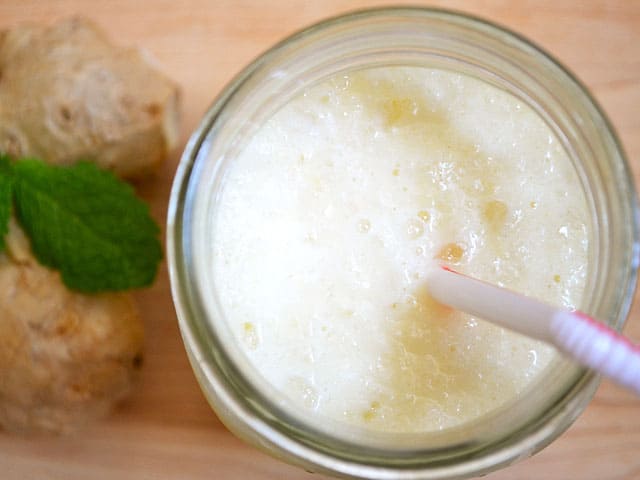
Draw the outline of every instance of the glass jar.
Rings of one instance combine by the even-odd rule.
[[[387,434],[365,442],[346,437],[286,410],[269,388],[258,388],[234,345],[234,339],[225,324],[208,271],[204,266],[210,241],[209,215],[223,184],[225,169],[265,120],[304,89],[338,73],[356,69],[394,65],[408,65],[450,70],[473,76],[506,91],[528,104],[551,127],[572,161],[579,176],[591,214],[589,274],[582,309],[621,330],[628,312],[635,286],[638,255],[638,211],[629,169],[612,127],[583,85],[547,54],[519,36],[487,22],[457,13],[423,8],[396,8],[362,11],[324,21],[290,37],[260,56],[231,82],[213,104],[188,143],[175,178],[168,215],[168,256],[173,295],[182,333],[191,363],[206,397],[228,428],[249,442],[307,470],[357,478],[433,479],[460,478],[482,474],[534,454],[563,432],[583,410],[597,387],[598,376],[558,357],[525,395],[471,424],[427,435]]]

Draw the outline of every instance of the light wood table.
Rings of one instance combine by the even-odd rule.
[[[272,459],[237,440],[221,425],[201,395],[184,354],[171,299],[165,265],[153,287],[138,294],[147,329],[146,361],[141,382],[134,395],[105,420],[72,437],[25,439],[0,433],[0,478],[7,480],[38,479],[95,480],[294,479],[321,479]],[[48,22],[73,14],[85,14],[103,25],[119,43],[142,45],[154,55],[164,70],[181,84],[183,97],[183,122],[181,148],[216,94],[235,73],[270,45],[299,28],[333,14],[384,2],[326,0],[322,2],[285,1],[181,0],[0,0],[0,29],[25,21]],[[480,15],[518,31],[553,53],[590,87],[616,127],[627,150],[637,183],[640,172],[640,4],[639,0],[514,2],[499,0],[429,2]],[[590,406],[568,432],[541,453],[510,468],[490,475],[488,479],[640,479],[640,400],[605,381]],[[155,177],[141,186],[141,194],[151,202],[154,216],[164,224],[169,189],[180,152],[176,152]],[[640,309],[634,308],[625,332],[640,340]]]

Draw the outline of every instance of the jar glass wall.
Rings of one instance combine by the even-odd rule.
[[[590,211],[590,252],[585,299],[580,308],[620,329],[628,312],[636,280],[638,227],[635,194],[622,150],[606,118],[582,85],[553,59],[521,37],[478,19],[440,10],[406,8],[363,11],[326,21],[303,31],[278,44],[247,67],[216,100],[187,145],[175,179],[168,217],[168,253],[173,295],[187,351],[203,391],[222,420],[233,431],[250,442],[308,470],[365,478],[458,478],[483,473],[535,453],[564,431],[586,406],[598,383],[595,375],[559,357],[522,396],[472,423],[431,434],[371,434],[366,441],[343,433],[330,422],[320,424],[286,408],[276,392],[258,378],[245,363],[224,320],[214,282],[207,267],[211,239],[210,217],[224,183],[226,170],[265,121],[305,89],[339,73],[372,67],[411,66],[448,70],[475,77],[513,95],[532,108],[550,127],[568,154],[579,177]]]

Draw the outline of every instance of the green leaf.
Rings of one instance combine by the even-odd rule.
[[[162,253],[158,237],[160,229],[150,216],[146,204],[137,198],[132,188],[108,172],[98,169],[94,164],[82,162],[69,167],[50,166],[39,160],[25,159],[14,163],[14,197],[17,217],[30,238],[33,251],[41,263],[61,271],[63,281],[69,288],[85,292],[121,290],[146,286],[153,282]]]
[[[4,251],[6,247],[5,238],[8,232],[8,228],[12,207],[12,173],[11,162],[8,156],[0,153],[0,251]]]

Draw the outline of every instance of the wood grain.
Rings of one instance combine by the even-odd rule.
[[[0,433],[0,478],[9,480],[30,479],[100,480],[105,479],[139,480],[200,479],[320,479],[272,459],[241,443],[225,430],[205,402],[188,365],[176,323],[165,266],[155,286],[137,295],[147,326],[146,362],[141,383],[133,396],[107,419],[76,435],[65,438],[21,438]],[[74,14],[85,14],[105,26],[120,43],[144,46],[182,87],[183,105],[182,147],[213,98],[233,75],[271,44],[299,28],[325,17],[357,8],[396,2],[329,0],[322,2],[305,1],[161,0],[131,1],[41,0],[0,0],[0,29],[25,21],[46,22]],[[479,15],[517,30],[554,54],[589,86],[610,117],[626,148],[637,184],[640,172],[640,1],[507,1],[499,0],[428,2]],[[610,384],[604,382],[590,406],[568,432],[537,456],[487,477],[492,480],[521,479],[640,479],[640,400]],[[143,196],[151,202],[153,214],[163,224],[170,186],[180,152],[176,152],[155,177],[139,186]],[[628,335],[640,340],[640,311],[637,306],[632,311],[626,330]]]

